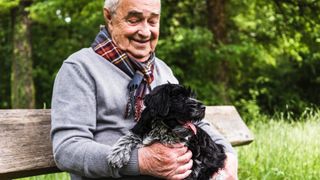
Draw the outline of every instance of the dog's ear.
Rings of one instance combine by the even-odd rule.
[[[195,98],[197,97],[197,93],[196,95],[195,91],[193,91],[191,87],[187,86],[189,87],[186,87],[188,94],[190,97]]]
[[[134,134],[139,135],[141,138],[151,130],[152,126],[151,127],[152,119],[153,119],[151,114],[150,111],[146,110],[144,112],[143,110],[141,117],[134,127],[131,130]]]
[[[161,89],[155,93],[146,95],[144,98],[144,103],[147,108],[156,116],[160,115],[161,116],[165,116],[169,113],[170,105],[170,99],[169,92],[165,89],[167,88],[163,88]]]

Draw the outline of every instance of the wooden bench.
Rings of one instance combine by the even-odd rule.
[[[22,110],[19,109],[15,110],[0,110],[0,180],[18,178],[29,176],[52,173],[61,171],[56,166],[53,159],[51,142],[50,141],[50,129],[51,123],[50,114],[50,110],[32,110],[28,109]],[[247,144],[253,141],[253,136],[233,106],[207,106],[206,119],[210,121],[214,127],[226,137],[230,141],[233,146],[237,146]]]

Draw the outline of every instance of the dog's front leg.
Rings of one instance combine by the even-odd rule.
[[[137,145],[142,143],[142,139],[138,136],[130,132],[130,133],[126,135],[121,137],[113,147],[111,153],[112,154],[109,154],[107,158],[108,164],[114,168],[120,168],[127,164],[129,162],[131,155],[131,153],[132,149],[136,147]]]

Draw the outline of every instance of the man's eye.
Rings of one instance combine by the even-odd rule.
[[[141,19],[139,18],[129,18],[127,21],[132,24],[139,22]]]
[[[158,23],[158,19],[150,19],[148,22],[153,25],[156,25]]]

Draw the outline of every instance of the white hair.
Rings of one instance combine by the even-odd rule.
[[[116,11],[119,5],[121,0],[105,0],[104,4],[104,8],[105,8],[109,10],[111,14],[115,14]],[[160,1],[161,3],[161,0]]]
[[[116,10],[117,9],[119,5],[121,0],[105,0],[104,4],[104,8],[108,9],[109,10],[111,14],[115,14]]]

